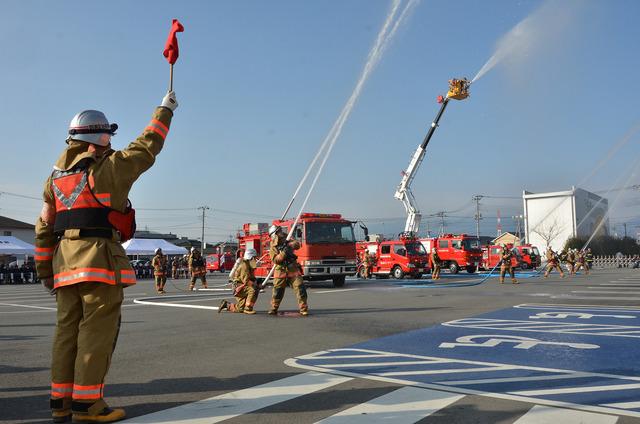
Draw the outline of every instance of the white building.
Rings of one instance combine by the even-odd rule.
[[[543,250],[549,245],[555,250],[561,250],[567,240],[572,237],[588,238],[597,230],[599,235],[609,234],[609,224],[607,216],[608,208],[608,200],[580,188],[573,187],[569,191],[542,193],[523,192],[525,236],[527,241]],[[604,223],[599,225],[604,219]]]
[[[21,240],[30,244],[35,244],[35,225],[27,223],[6,217],[0,215],[0,236],[13,236]]]

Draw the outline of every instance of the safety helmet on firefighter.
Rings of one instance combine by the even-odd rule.
[[[69,136],[66,141],[77,140],[101,146],[106,146],[110,144],[111,136],[115,135],[118,125],[114,123],[110,124],[107,119],[104,113],[96,110],[85,110],[75,115],[69,126]]]
[[[162,249],[160,248],[156,248],[154,252],[155,254],[162,253]]]
[[[198,250],[194,247],[191,247],[190,252],[193,253],[197,251]]]
[[[243,259],[246,260],[250,260],[254,259],[257,255],[257,251],[251,247],[244,252]]]
[[[269,232],[269,236],[271,236],[279,231],[282,228],[279,226],[274,224],[270,226],[269,229],[268,234]]]

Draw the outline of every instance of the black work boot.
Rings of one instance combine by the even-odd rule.
[[[71,398],[50,398],[50,407],[52,411],[52,421],[55,423],[65,423],[71,421],[72,414],[71,407]]]
[[[228,310],[228,301],[224,299],[219,303],[218,313],[220,313],[224,310]]]

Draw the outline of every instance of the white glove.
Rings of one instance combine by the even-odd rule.
[[[178,103],[176,99],[175,92],[173,91],[169,91],[164,97],[161,104],[162,107],[165,107],[173,111],[178,107]]]

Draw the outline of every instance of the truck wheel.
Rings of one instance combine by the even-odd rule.
[[[528,263],[524,262],[521,263],[521,267],[524,271],[525,270],[529,269],[529,267]]]
[[[416,273],[418,274],[414,274],[413,277],[415,279],[421,279],[422,277],[422,273]]]
[[[471,274],[476,272],[476,267],[474,266],[467,266],[466,269],[467,272]]]
[[[337,277],[333,277],[333,286],[336,287],[340,287],[344,286],[346,279],[346,277],[344,276],[335,276]]]
[[[397,266],[393,268],[392,273],[393,278],[398,279],[403,279],[404,277],[404,273],[402,269],[398,266]]]
[[[455,274],[457,274],[459,271],[459,267],[457,263],[456,262],[452,262],[451,264],[450,262],[449,269],[450,273]]]

